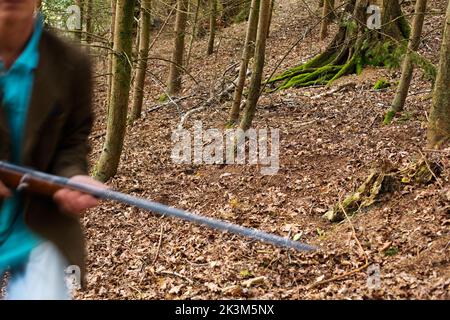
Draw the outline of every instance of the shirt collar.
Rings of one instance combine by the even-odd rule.
[[[42,15],[38,14],[36,18],[34,29],[33,33],[24,50],[12,66],[11,69],[22,68],[28,71],[32,71],[32,70],[36,69],[39,61],[39,44],[44,24]]]

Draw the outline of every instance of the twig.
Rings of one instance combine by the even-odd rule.
[[[161,227],[159,239],[157,250],[157,251],[153,260],[151,264],[152,267],[156,262],[159,256],[160,251],[162,243],[163,234],[164,230],[164,226],[162,224]]]

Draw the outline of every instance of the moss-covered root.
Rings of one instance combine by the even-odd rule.
[[[293,77],[288,80],[282,85],[278,89],[285,89],[293,87],[305,87],[313,85],[324,85],[328,83],[342,68],[342,66],[325,65],[326,66],[315,69],[312,71],[307,73],[303,73]]]
[[[267,81],[268,84],[273,84],[277,82],[283,81],[302,74],[311,72],[318,68],[325,66],[329,64],[334,60],[336,55],[329,52],[325,52],[318,55],[307,62],[303,64],[290,69],[284,72],[280,75]]]
[[[395,116],[397,112],[395,110],[391,109],[390,110],[386,112],[383,122],[384,125],[390,125]]]

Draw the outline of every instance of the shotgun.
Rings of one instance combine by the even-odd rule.
[[[111,200],[133,206],[165,216],[174,217],[222,231],[236,234],[285,248],[291,248],[301,251],[312,251],[317,249],[316,247],[295,241],[259,230],[245,227],[220,220],[195,214],[145,199],[132,196],[109,189],[100,188],[95,186],[73,182],[66,178],[37,171],[5,162],[0,160],[0,180],[9,188],[20,191],[48,196],[50,197],[59,190],[63,188],[79,191],[83,193],[91,195],[102,200]]]

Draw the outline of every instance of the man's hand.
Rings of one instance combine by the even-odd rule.
[[[83,215],[86,210],[94,207],[98,205],[99,201],[93,196],[76,191],[68,189],[61,189],[55,193],[53,197],[54,201],[58,204],[59,208],[64,212],[75,215]],[[83,184],[87,184],[106,189],[105,185],[95,180],[88,176],[75,176],[69,181]]]
[[[12,196],[12,194],[10,190],[0,181],[0,200],[4,198],[8,198],[8,197]]]

